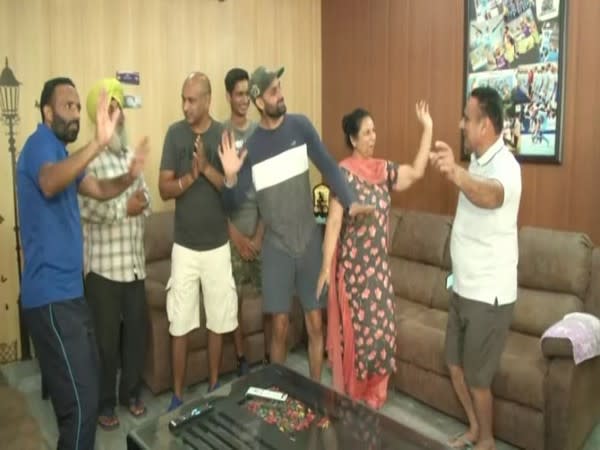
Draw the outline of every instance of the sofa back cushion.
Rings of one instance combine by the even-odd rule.
[[[590,281],[593,244],[585,234],[530,227],[523,227],[519,232],[518,299],[515,306],[511,328],[516,331],[540,337],[546,329],[569,313],[584,310],[584,300]]]
[[[394,209],[390,218],[390,228],[391,232],[389,253],[393,287],[397,296],[430,307],[434,304],[435,293],[445,284],[445,278],[450,265],[448,247],[448,242],[451,223],[450,217],[428,213]]]
[[[390,255],[403,258],[409,260],[447,269],[451,266],[448,245],[452,221],[450,217],[436,214],[394,209],[390,221],[391,228]]]
[[[590,277],[593,245],[588,236],[582,233],[560,231],[530,227],[523,227],[519,232],[519,254],[518,279],[520,287],[571,294],[583,299],[590,281]]]
[[[151,214],[146,220],[144,237],[144,241],[146,261],[148,263],[165,259],[170,259],[174,236],[174,215],[173,211],[164,211]]]
[[[562,293],[523,288],[518,288],[518,298],[513,311],[513,317],[511,325],[511,329],[525,334],[541,337],[545,330],[569,313],[582,311],[584,306],[583,301],[575,295]]]

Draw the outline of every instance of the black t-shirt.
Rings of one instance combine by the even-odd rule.
[[[210,181],[201,174],[196,181],[181,195],[176,198],[175,219],[175,231],[174,240],[177,244],[192,250],[201,251],[214,249],[223,245],[228,241],[227,218],[224,210],[220,193]],[[171,125],[166,134],[163,150],[160,169],[174,171],[177,178],[184,176],[191,171],[192,160],[196,135],[186,121],[182,120]],[[223,170],[218,153],[223,128],[222,124],[213,120],[211,126],[201,135],[207,158],[210,164],[223,174]]]

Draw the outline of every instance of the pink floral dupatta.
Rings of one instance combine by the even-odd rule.
[[[328,357],[332,370],[334,388],[339,391],[352,394],[356,379],[354,363],[355,359],[355,352],[354,337],[349,299],[347,298],[344,280],[344,268],[338,265],[337,260],[339,248],[339,236],[330,271],[327,318],[327,345]],[[377,185],[385,182],[387,178],[387,160],[351,156],[341,161],[340,166],[359,178],[371,184]]]

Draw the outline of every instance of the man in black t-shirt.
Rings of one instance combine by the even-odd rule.
[[[174,386],[174,394],[168,410],[176,409],[182,402],[182,393],[187,357],[187,334],[200,326],[200,313],[199,282],[201,282],[208,334],[209,392],[218,387],[218,374],[222,351],[222,334],[232,332],[238,327],[237,312],[238,307],[236,290],[232,275],[227,220],[219,192],[223,185],[223,171],[217,152],[223,129],[222,125],[211,118],[209,111],[211,92],[210,82],[204,73],[192,73],[184,82],[182,90],[182,108],[186,119],[171,125],[165,138],[159,178],[159,189],[162,200],[175,199],[175,232],[171,263],[171,275],[167,287],[167,313],[169,321],[169,331],[172,337],[172,363]]]

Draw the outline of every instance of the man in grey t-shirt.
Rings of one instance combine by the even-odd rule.
[[[244,200],[237,210],[232,211],[229,216],[229,235],[232,243],[231,252],[233,273],[237,288],[239,302],[242,298],[242,286],[249,285],[260,292],[261,278],[259,257],[264,233],[264,225],[260,219],[254,189],[249,189]],[[249,119],[247,115],[250,102],[248,90],[249,76],[246,70],[239,68],[233,68],[226,73],[225,80],[226,98],[230,106],[231,116],[223,124],[226,129],[232,131],[234,135],[236,148],[240,150],[245,148],[245,143],[255,130],[257,126],[256,122]],[[242,321],[241,315],[242,307],[238,305],[238,317],[240,325],[234,333],[234,342],[238,360],[238,375],[245,375],[248,371],[248,364],[243,354],[243,335],[241,327]],[[263,320],[264,326],[264,342],[265,352],[264,361],[269,362],[270,328],[270,316],[265,315]]]
[[[218,387],[218,374],[222,352],[222,334],[234,331],[238,326],[237,315],[238,311],[237,297],[232,275],[226,216],[219,191],[223,185],[223,170],[217,153],[223,126],[212,119],[209,113],[211,89],[209,79],[202,73],[192,73],[184,82],[182,90],[182,108],[186,119],[171,125],[165,138],[159,178],[159,189],[162,200],[176,199],[175,212],[175,232],[171,263],[171,275],[167,287],[167,313],[170,324],[169,331],[172,337],[172,362],[174,393],[169,410],[177,408],[182,402],[182,392],[187,359],[187,334],[200,325],[200,314],[199,281],[202,286],[208,341],[209,391]]]
[[[260,124],[246,143],[247,151],[237,152],[230,136],[224,135],[220,153],[226,181],[223,193],[225,201],[233,208],[242,203],[240,199],[251,186],[255,188],[257,201],[266,232],[261,254],[263,310],[273,314],[272,323],[271,356],[273,362],[284,363],[287,355],[287,334],[293,293],[297,294],[304,310],[308,340],[309,366],[311,378],[320,381],[323,358],[322,309],[327,303],[315,295],[321,262],[322,237],[314,219],[309,174],[309,160],[313,162],[325,177],[349,215],[373,212],[374,206],[358,204],[356,194],[348,185],[335,161],[327,151],[310,121],[304,115],[286,114],[286,107],[279,80],[284,70],[270,71],[261,66],[255,70],[250,80],[250,96],[261,115]]]

